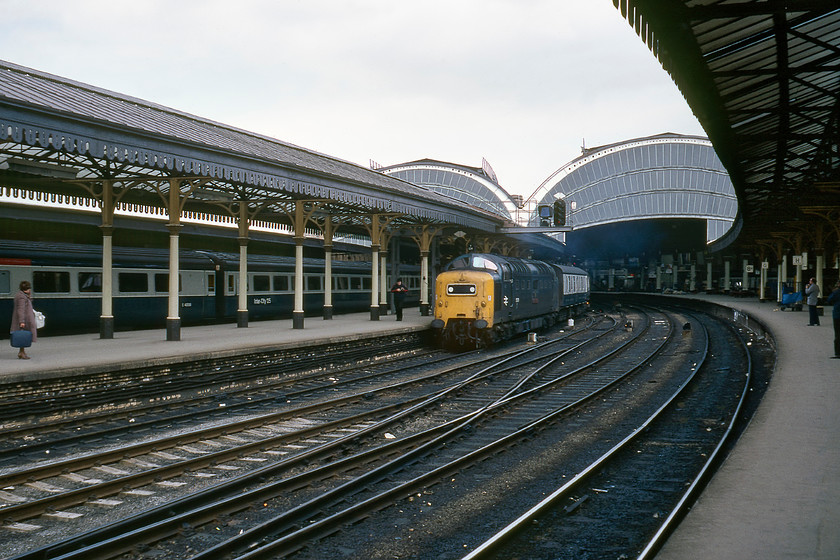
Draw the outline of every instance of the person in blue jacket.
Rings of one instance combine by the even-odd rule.
[[[840,280],[835,285],[833,290],[826,301],[826,304],[833,305],[833,310],[832,315],[834,327],[834,332],[835,336],[834,341],[834,354],[833,359],[840,359]]]

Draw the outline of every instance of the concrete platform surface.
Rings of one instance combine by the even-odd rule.
[[[840,560],[840,360],[832,359],[834,334],[830,306],[818,327],[808,327],[808,312],[778,311],[776,304],[718,296],[701,296],[717,303],[745,311],[763,322],[773,334],[777,345],[776,369],[768,390],[755,416],[730,455],[700,497],[697,503],[656,556],[657,560],[720,559]]]
[[[397,322],[394,315],[381,316],[378,321],[370,321],[370,312],[339,315],[330,320],[314,317],[306,317],[303,329],[292,329],[292,319],[271,321],[252,321],[247,328],[237,328],[235,324],[226,324],[182,327],[180,341],[166,341],[166,329],[116,332],[113,339],[100,339],[98,333],[63,336],[43,336],[26,351],[32,358],[25,361],[17,358],[17,350],[7,345],[0,355],[0,382],[11,382],[26,379],[47,378],[76,373],[98,371],[108,368],[116,369],[221,356],[238,353],[246,349],[258,351],[316,342],[320,343],[362,338],[373,334],[409,332],[428,328],[433,317],[420,315],[419,310],[413,308],[404,310],[404,321]]]

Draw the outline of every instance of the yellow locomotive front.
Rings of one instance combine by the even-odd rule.
[[[491,336],[494,319],[494,310],[496,306],[496,284],[494,276],[486,271],[474,270],[451,270],[438,275],[436,282],[436,301],[432,327],[438,331],[444,346],[456,348],[477,347]]]

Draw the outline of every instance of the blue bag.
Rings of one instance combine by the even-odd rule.
[[[19,348],[29,348],[32,344],[32,335],[31,331],[25,330],[18,330],[10,333],[11,335],[10,342],[12,347]]]

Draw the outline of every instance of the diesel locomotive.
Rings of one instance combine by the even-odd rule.
[[[436,292],[432,326],[441,345],[454,350],[486,346],[519,333],[542,328],[564,321],[587,310],[590,293],[590,278],[584,270],[574,267],[490,254],[469,254],[456,257],[436,279]]]

